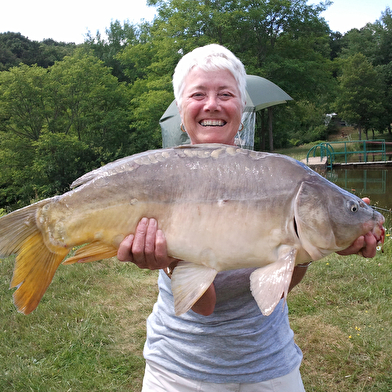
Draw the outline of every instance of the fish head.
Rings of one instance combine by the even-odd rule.
[[[296,230],[302,246],[314,261],[331,253],[348,248],[357,238],[371,231],[379,243],[384,241],[384,217],[358,197],[346,191],[321,177],[311,181],[306,181],[302,183],[296,196],[294,208]]]

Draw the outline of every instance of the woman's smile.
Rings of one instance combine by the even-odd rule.
[[[201,125],[206,127],[211,126],[218,126],[220,127],[225,125],[226,123],[225,121],[221,120],[204,120],[200,121],[200,123]]]

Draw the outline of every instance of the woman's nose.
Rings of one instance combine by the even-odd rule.
[[[208,96],[206,101],[205,104],[205,110],[211,111],[212,110],[218,110],[218,109],[220,105],[218,98],[215,94],[212,94]]]

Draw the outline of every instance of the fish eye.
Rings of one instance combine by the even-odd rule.
[[[359,208],[358,203],[357,203],[353,201],[349,202],[349,205],[350,211],[354,213],[358,211]]]

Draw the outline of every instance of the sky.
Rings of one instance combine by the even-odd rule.
[[[363,27],[368,23],[373,23],[381,17],[382,12],[385,12],[386,8],[388,7],[392,9],[392,0],[332,0],[333,4],[324,12],[321,15],[327,22],[332,31],[337,31],[343,34],[352,29],[353,28],[359,28]],[[313,0],[311,3],[315,3]]]
[[[82,43],[88,31],[94,36],[98,29],[103,34],[112,21],[118,20],[122,23],[127,20],[131,22],[138,23],[143,19],[150,21],[154,18],[155,7],[147,7],[145,0],[112,0],[103,2],[99,0],[69,0],[65,1],[41,0],[20,0],[16,1],[0,0],[1,7],[0,18],[0,32],[18,32],[32,40],[41,41],[49,37],[57,41]],[[332,31],[338,31],[343,34],[353,28],[360,28],[379,19],[388,6],[392,9],[392,0],[334,0],[334,4],[321,14],[329,24]],[[311,0],[309,4],[317,3],[317,1]]]

